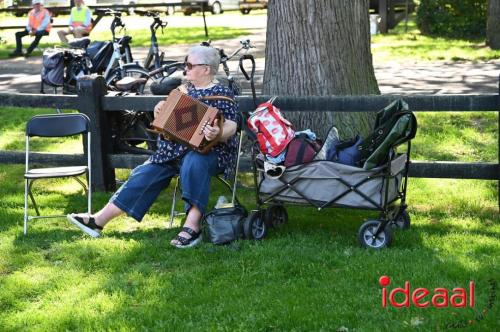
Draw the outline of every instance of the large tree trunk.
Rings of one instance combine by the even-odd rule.
[[[369,0],[269,0],[263,94],[303,96],[308,95],[357,95],[380,94],[374,72],[370,46],[369,11]],[[305,113],[290,112],[284,115],[300,130],[310,128],[323,138],[331,125],[335,125],[343,138],[348,138],[360,133],[365,136],[371,130],[374,113],[337,113],[327,112]]]
[[[500,50],[500,0],[489,0],[488,10],[487,25],[487,44],[491,49],[496,50]]]

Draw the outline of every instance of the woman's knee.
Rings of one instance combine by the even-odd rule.
[[[195,173],[205,172],[208,174],[213,165],[212,164],[213,161],[211,156],[202,154],[195,152],[189,152],[184,158],[182,165],[182,172]]]

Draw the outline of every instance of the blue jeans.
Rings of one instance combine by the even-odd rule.
[[[182,198],[185,202],[185,209],[187,213],[194,204],[204,215],[208,202],[211,177],[222,172],[218,166],[218,161],[217,154],[213,151],[207,154],[201,154],[190,150],[180,161],[158,164],[152,163],[148,161],[134,169],[129,178],[110,199],[110,203],[112,203],[136,220],[140,222],[156,199],[161,191],[168,186],[173,176],[179,175],[182,189]]]

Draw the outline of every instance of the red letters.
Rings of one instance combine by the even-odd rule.
[[[435,293],[432,298],[431,301],[433,305],[437,308],[449,307],[448,306],[448,291],[444,288],[436,288],[434,291]],[[438,303],[438,299],[442,299],[442,301]]]
[[[410,307],[410,300],[415,307],[422,308],[427,307],[431,304],[436,308],[445,308],[450,305],[457,308],[467,307],[467,292],[465,288],[453,288],[451,297],[449,297],[449,291],[445,288],[435,288],[432,297],[430,301],[425,301],[425,297],[430,294],[431,294],[427,288],[417,288],[411,293],[411,286],[409,281],[405,281],[404,288],[397,287],[389,291],[386,287],[390,284],[391,280],[388,276],[381,276],[378,281],[382,287],[382,307],[387,307],[387,295],[391,305],[396,308]],[[469,306],[474,308],[475,302],[475,286],[474,281],[469,281]],[[396,299],[397,294],[402,294],[403,298],[402,302],[398,302]]]
[[[427,301],[420,303],[419,300],[423,298],[429,294],[429,291],[425,288],[418,288],[414,290],[412,294],[412,301],[414,305],[421,308],[426,307],[428,306],[430,302],[428,301]]]
[[[407,280],[405,283],[405,287],[403,288],[395,288],[390,292],[389,296],[389,300],[391,304],[395,307],[409,307],[410,305],[409,293],[410,291],[410,284]],[[395,297],[396,293],[400,293],[404,294],[404,301],[401,303],[396,302]]]
[[[467,297],[465,290],[466,289],[460,288],[454,288],[453,290],[453,294],[450,299],[451,305],[454,307],[466,307]],[[458,302],[457,303],[457,299],[459,299],[462,301]]]

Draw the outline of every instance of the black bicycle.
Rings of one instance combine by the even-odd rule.
[[[63,91],[66,93],[76,93],[76,83],[79,77],[86,75],[95,74],[103,75],[108,82],[114,72],[123,68],[125,64],[134,62],[133,61],[130,45],[132,37],[125,34],[119,37],[116,36],[116,29],[125,29],[125,25],[121,19],[121,12],[105,9],[107,10],[100,10],[104,15],[113,16],[110,28],[112,35],[112,41],[95,41],[91,43],[90,39],[87,37],[73,40],[69,43],[70,49],[66,50],[65,57],[66,70],[64,87]]]
[[[227,86],[233,90],[234,95],[241,95],[242,91],[241,89],[241,85],[235,80],[235,76],[232,75],[227,62],[231,60],[242,51],[245,53],[240,57],[240,59],[244,57],[250,49],[254,47],[249,39],[240,41],[240,47],[235,50],[228,56],[222,48],[215,48],[219,51],[220,59],[220,63],[222,64],[224,75],[218,75],[217,80],[222,84]],[[202,46],[212,47],[211,44],[211,40],[205,41],[207,42],[202,42]],[[236,70],[236,77],[242,68],[239,64]]]
[[[161,33],[164,34],[164,28],[167,28],[168,22],[161,19],[160,16],[161,13],[157,11],[136,10],[135,12],[140,15],[150,17],[154,20],[153,21],[150,26],[151,42],[149,50],[143,64],[143,68],[147,69],[148,71],[152,71],[158,69],[162,66],[167,64],[171,64],[177,62],[174,60],[164,60],[165,52],[160,52],[157,36],[157,32],[161,27]]]

